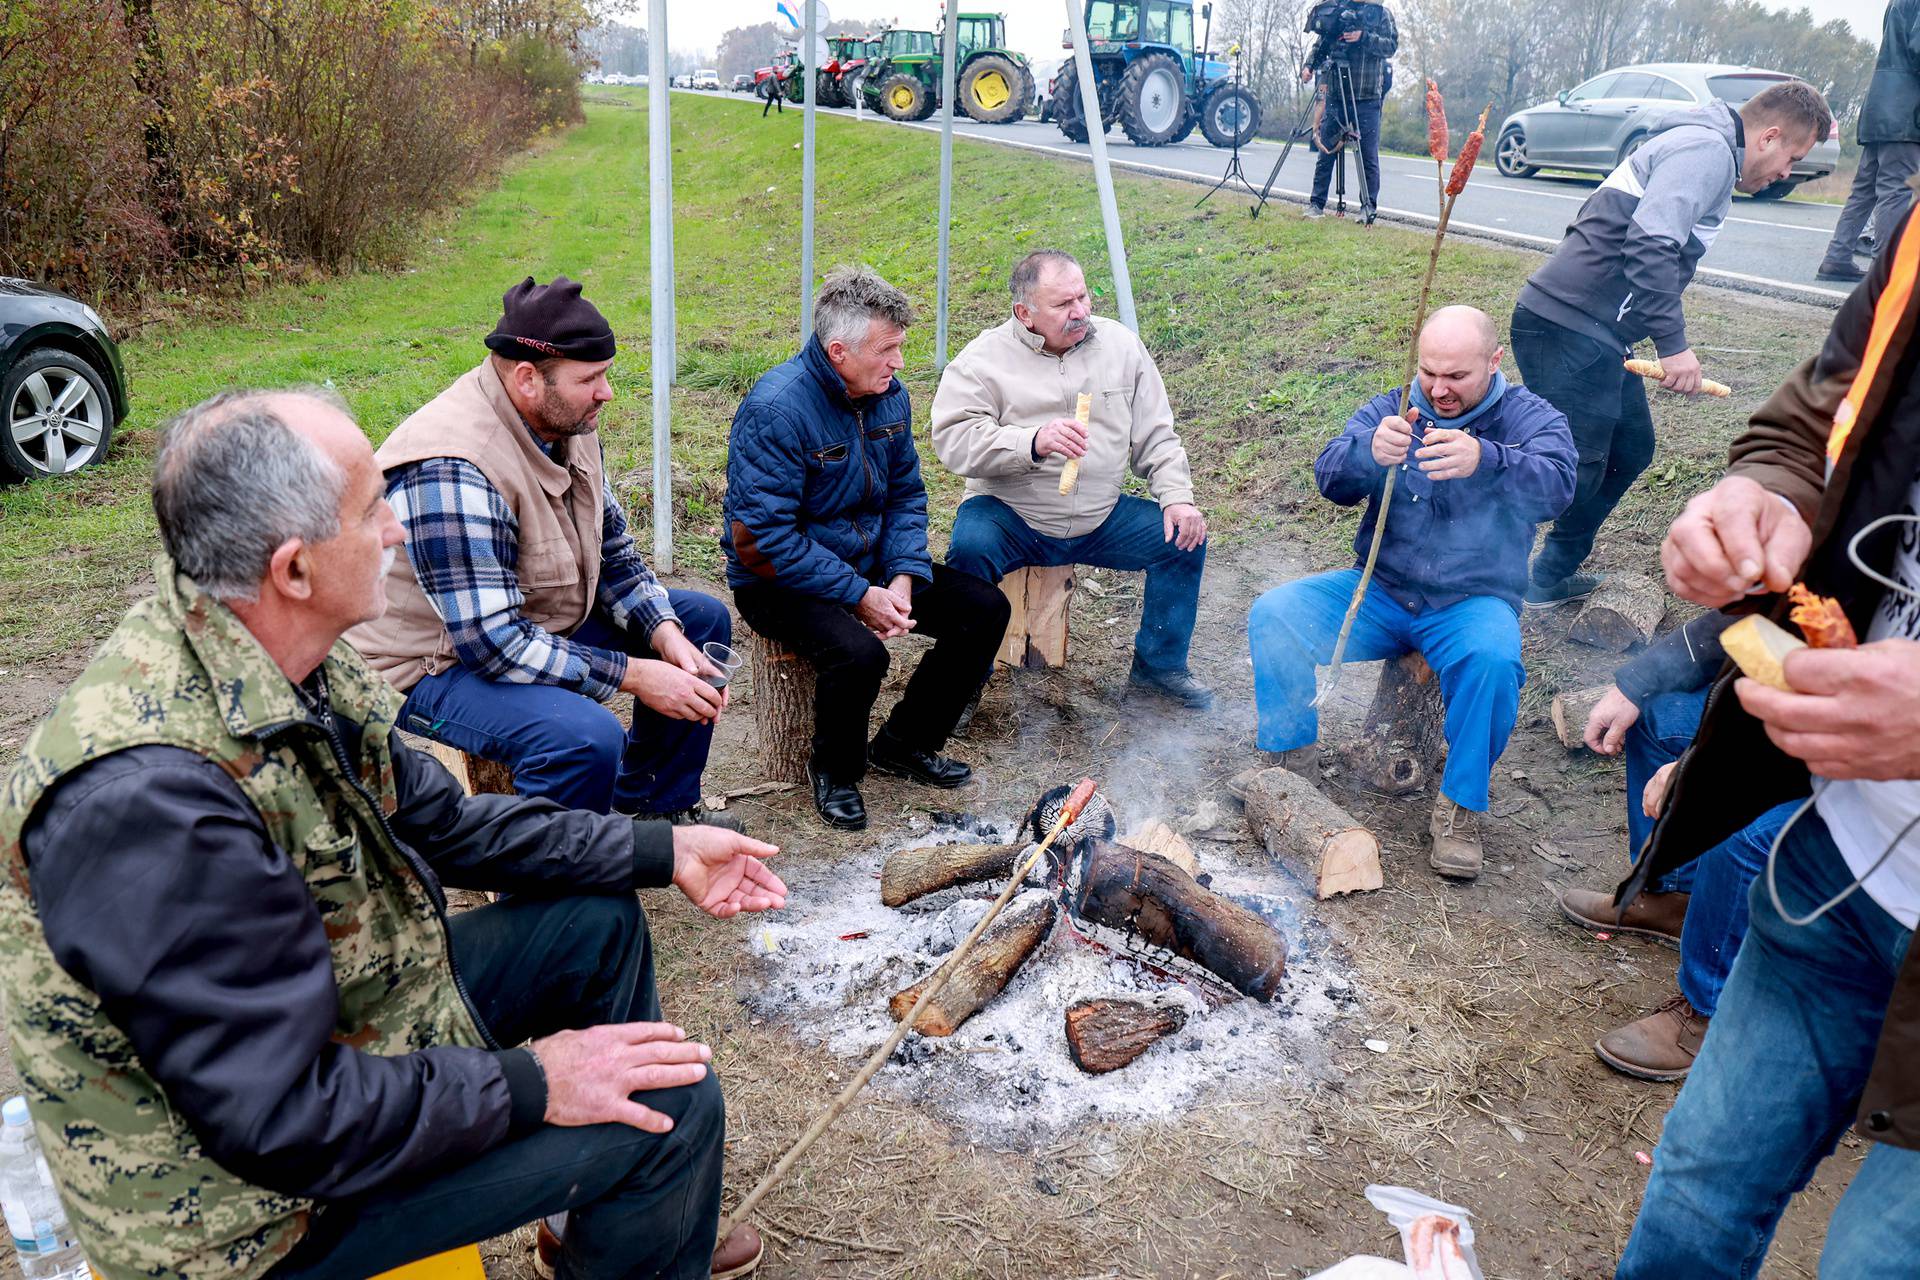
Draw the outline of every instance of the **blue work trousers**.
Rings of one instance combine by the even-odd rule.
[[[1491,768],[1504,750],[1515,721],[1524,672],[1518,619],[1513,607],[1493,596],[1472,597],[1443,608],[1411,612],[1371,584],[1357,616],[1344,658],[1352,662],[1389,659],[1418,650],[1438,676],[1445,706],[1448,752],[1440,788],[1448,799],[1470,810],[1486,811]],[[1327,663],[1361,571],[1350,569],[1310,576],[1271,590],[1254,602],[1248,621],[1258,723],[1256,743],[1261,750],[1280,752],[1316,742],[1319,729],[1314,707],[1316,664]]]
[[[1751,924],[1698,1056],[1665,1123],[1639,1213],[1615,1280],[1745,1280],[1758,1274],[1782,1212],[1855,1119],[1894,984],[1913,936],[1861,890],[1804,928],[1790,923],[1774,909],[1763,875],[1751,888]],[[1909,1280],[1920,1273],[1920,1152],[1875,1143],[1830,1217],[1820,1264],[1822,1280]],[[1787,833],[1776,868],[1785,911],[1802,917],[1845,889],[1853,878],[1818,813],[1808,812]]]
[[[712,725],[663,716],[635,700],[630,728],[622,729],[613,709],[584,695],[551,685],[515,683],[491,679],[461,665],[418,681],[407,694],[400,721],[401,727],[510,767],[518,795],[546,797],[563,806],[591,811],[660,814],[692,808],[700,798],[700,780],[710,751]],[[695,648],[709,641],[731,644],[731,618],[724,603],[699,592],[670,590],[670,602]],[[628,633],[597,612],[568,635],[579,643],[647,658],[656,657],[646,637]]]
[[[1145,571],[1142,617],[1135,639],[1135,653],[1141,665],[1157,672],[1186,671],[1207,545],[1183,552],[1165,534],[1162,511],[1154,502],[1123,495],[1101,526],[1077,538],[1052,538],[1034,531],[1008,504],[987,494],[968,497],[956,512],[946,563],[952,567],[995,584],[1014,569],[1078,564],[1124,571]]]

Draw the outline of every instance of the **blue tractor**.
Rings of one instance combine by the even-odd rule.
[[[1117,122],[1135,145],[1156,146],[1181,142],[1197,127],[1218,147],[1242,147],[1256,135],[1261,116],[1258,100],[1231,75],[1228,64],[1196,49],[1193,0],[1087,0],[1085,15],[1103,132]],[[1058,125],[1065,136],[1076,142],[1087,141],[1088,132],[1077,80],[1076,60],[1068,57],[1051,87]],[[1211,3],[1200,6],[1210,28]],[[1072,47],[1070,30],[1063,44]]]

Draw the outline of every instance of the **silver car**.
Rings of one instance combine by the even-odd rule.
[[[1528,178],[1543,168],[1609,173],[1644,142],[1660,118],[1673,111],[1690,109],[1717,99],[1736,109],[1771,84],[1799,78],[1782,72],[1726,64],[1662,63],[1633,65],[1608,70],[1542,104],[1511,114],[1502,124],[1496,141],[1496,163],[1501,174],[1513,178]],[[1832,173],[1840,159],[1836,125],[1784,179],[1754,194],[1755,199],[1780,199],[1800,183]]]

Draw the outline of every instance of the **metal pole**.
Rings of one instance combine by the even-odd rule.
[[[939,186],[937,278],[937,307],[935,373],[943,372],[948,360],[950,237],[952,201],[953,129],[956,89],[957,36],[959,0],[946,0],[943,45],[942,94],[942,125]]]
[[[1138,322],[1105,141],[1105,133],[1094,76],[1084,10],[1079,0],[1066,0],[1073,41],[1078,86],[1087,132],[1121,321],[1131,330],[1138,332]]]
[[[806,0],[805,7],[802,70],[804,76],[801,277],[801,311],[800,337],[803,344],[813,332],[816,120],[817,79],[820,62],[816,49],[818,0]]]
[[[673,284],[667,0],[650,0],[649,81],[650,279],[651,379],[653,432],[653,473],[652,494],[654,537],[653,570],[658,573],[673,572],[673,536],[670,456],[671,446],[671,389],[673,381]]]

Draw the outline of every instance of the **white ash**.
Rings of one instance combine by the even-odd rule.
[[[1324,1072],[1336,1022],[1359,1011],[1350,977],[1330,955],[1325,928],[1299,912],[1295,889],[1267,859],[1210,843],[1202,859],[1213,889],[1266,914],[1282,930],[1289,947],[1288,971],[1276,1000],[1266,1005],[1217,987],[1226,1000],[1212,1003],[1195,987],[1073,937],[1065,915],[1001,993],[948,1038],[909,1035],[874,1084],[934,1104],[980,1132],[1043,1134],[1093,1118],[1126,1120],[1169,1116],[1227,1092],[1267,1090],[1277,1081],[1300,1085]],[[923,845],[937,838],[922,834],[833,866],[788,865],[782,869],[791,889],[788,908],[753,927],[754,950],[760,971],[747,1002],[756,1015],[789,1027],[856,1066],[896,1027],[886,1008],[892,994],[928,976],[979,920],[1005,880],[947,890],[896,910],[879,901],[878,870],[892,849]],[[1105,1075],[1088,1075],[1071,1062],[1064,1034],[1064,1011],[1077,1000],[1104,997],[1145,999],[1183,1009],[1186,1024],[1126,1067]]]

